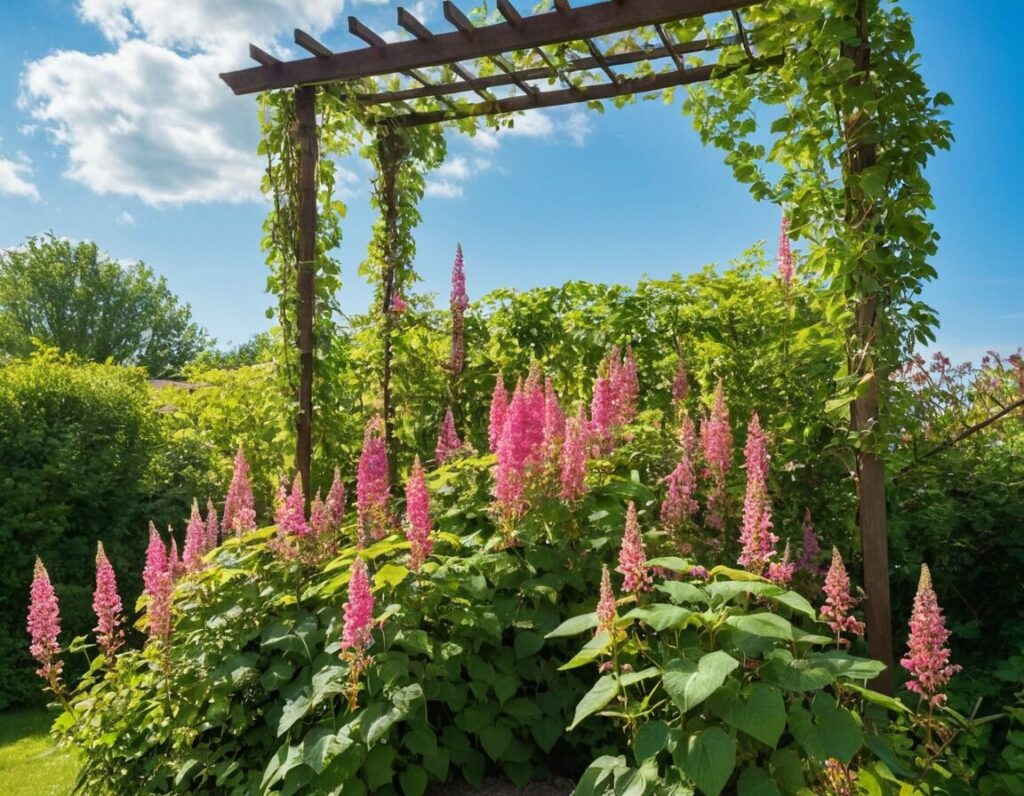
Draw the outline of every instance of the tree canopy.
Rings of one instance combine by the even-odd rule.
[[[207,332],[192,320],[190,304],[182,304],[161,278],[142,262],[127,264],[114,261],[92,241],[73,242],[50,233],[29,238],[24,246],[0,252],[0,348],[11,355],[26,355],[39,343],[95,361],[143,366],[153,377],[175,375],[207,345]]]

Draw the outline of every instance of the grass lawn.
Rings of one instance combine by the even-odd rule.
[[[65,796],[70,793],[75,779],[77,765],[72,753],[57,751],[47,733],[53,717],[44,710],[23,710],[0,715],[0,794],[7,796]]]

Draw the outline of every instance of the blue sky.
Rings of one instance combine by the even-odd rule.
[[[304,27],[338,50],[356,45],[345,31],[344,16],[353,12],[381,32],[394,27],[394,3],[378,0],[36,0],[0,3],[0,119],[0,247],[44,231],[96,240],[116,258],[142,259],[164,276],[220,342],[239,341],[266,327],[265,269],[259,245],[265,206],[257,195],[260,164],[255,157],[256,113],[253,98],[235,98],[214,76],[224,69],[243,65],[248,40],[278,50],[292,26]],[[775,207],[756,204],[732,179],[717,150],[704,149],[677,104],[645,103],[601,115],[565,109],[523,117],[514,134],[451,141],[448,166],[433,181],[422,208],[416,268],[425,279],[421,289],[445,293],[456,241],[464,244],[471,295],[505,285],[523,288],[573,279],[630,282],[641,276],[692,272],[708,262],[725,262],[759,238],[774,243],[779,219]],[[952,119],[957,143],[929,165],[942,247],[934,262],[941,276],[925,296],[940,312],[939,344],[956,357],[977,358],[985,348],[1010,349],[1024,343],[1024,273],[1021,269],[1024,157],[1017,131],[1023,126],[1017,32],[1024,27],[1024,2],[992,0],[984,12],[965,13],[959,0],[905,0],[913,17],[928,85],[953,95]],[[340,256],[344,273],[342,304],[348,311],[365,307],[369,291],[356,274],[371,227],[365,169],[353,163],[344,185],[350,206]],[[440,1],[419,0],[417,14],[440,29]]]

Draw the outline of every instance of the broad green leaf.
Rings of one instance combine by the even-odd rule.
[[[655,585],[656,589],[668,595],[672,602],[688,604],[693,603],[708,604],[708,595],[703,589],[696,585],[677,581],[671,581]]]
[[[829,670],[834,676],[867,681],[875,678],[886,668],[884,663],[872,659],[856,657],[839,650],[833,650],[826,652],[808,654],[806,659]]]
[[[613,675],[605,675],[599,679],[577,705],[573,721],[567,729],[569,731],[573,730],[582,720],[606,707],[619,692],[619,684]]]
[[[541,650],[544,645],[544,639],[537,633],[530,631],[521,631],[516,634],[513,648],[517,658],[524,658],[533,655]]]
[[[409,573],[408,567],[401,565],[389,563],[382,566],[374,575],[374,582],[375,588],[380,588],[387,587],[392,589],[404,581]]]
[[[719,796],[731,776],[736,764],[736,741],[720,728],[713,726],[695,733],[686,738],[679,755],[679,763],[685,774],[706,796]]]
[[[309,693],[302,692],[297,696],[289,700],[285,703],[277,729],[277,736],[279,737],[289,730],[292,726],[303,718],[308,713],[312,706]]]
[[[739,666],[739,662],[723,651],[718,650],[704,655],[697,664],[685,659],[673,659],[667,665],[662,677],[664,687],[679,709],[685,713],[701,703],[720,687],[731,672]]]
[[[437,740],[433,731],[427,727],[421,727],[408,732],[403,736],[402,741],[406,747],[415,753],[423,757],[427,757],[436,753],[437,749]]]
[[[656,755],[664,748],[667,742],[669,733],[669,726],[664,721],[656,720],[647,722],[640,727],[633,742],[633,749],[635,758],[638,764],[644,763],[643,761]]]
[[[411,766],[400,773],[398,779],[404,796],[423,796],[426,790],[428,782],[428,777],[426,771],[422,768],[418,766]]]
[[[688,619],[692,616],[693,612],[675,605],[664,603],[656,603],[649,606],[635,608],[628,612],[624,618],[633,618],[641,620],[653,629],[659,632],[671,629],[681,629],[686,626]]]
[[[739,688],[737,681],[732,681],[712,695],[708,702],[708,707],[728,724],[773,748],[776,746],[786,726],[786,706],[781,694],[777,689],[762,683],[755,683]]]
[[[560,670],[568,670],[582,666],[592,662],[601,656],[607,650],[611,643],[611,639],[610,634],[606,631],[602,631],[592,639],[568,662],[559,667]]]
[[[778,787],[773,781],[768,771],[760,767],[753,766],[743,769],[737,783],[737,796],[782,796],[781,792]]]
[[[568,619],[552,631],[546,634],[545,638],[556,638],[577,635],[586,631],[597,627],[598,623],[596,612],[593,612]]]
[[[850,683],[844,683],[843,689],[855,692],[868,701],[879,706],[898,713],[912,713],[912,710],[899,700],[873,690]]]
[[[760,675],[763,682],[794,692],[816,691],[832,683],[835,679],[828,669],[814,664],[805,659],[794,659],[789,651],[780,649],[772,652],[760,670]]]
[[[847,765],[863,744],[863,734],[856,716],[848,709],[836,706],[832,698],[826,692],[819,692],[813,699],[810,712],[799,704],[792,705],[789,712],[788,725],[793,736],[810,757],[821,763],[830,758],[835,758]]]
[[[648,567],[653,568],[660,568],[679,573],[687,572],[691,567],[690,563],[683,558],[672,556],[666,556],[650,559],[646,562]]]
[[[352,745],[353,741],[348,735],[348,727],[336,732],[321,725],[313,728],[308,732],[303,740],[303,761],[318,774],[322,773],[334,757],[343,752]]]
[[[726,620],[726,624],[743,632],[761,637],[789,641],[793,640],[793,625],[783,617],[767,612],[729,616]]]
[[[499,761],[512,740],[512,734],[508,727],[501,723],[493,723],[481,729],[479,734],[481,745],[490,758],[495,762]]]
[[[395,753],[392,747],[386,744],[378,744],[369,751],[364,767],[366,775],[366,785],[372,790],[376,790],[393,781],[393,764]]]

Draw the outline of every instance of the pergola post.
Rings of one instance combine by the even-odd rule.
[[[885,463],[872,444],[856,451],[856,476],[858,500],[858,513],[863,561],[863,581],[866,594],[865,613],[868,646],[871,657],[886,664],[886,669],[872,684],[877,690],[892,694],[894,682],[894,659],[892,639],[885,474]],[[878,373],[874,356],[880,324],[878,292],[873,291],[861,297],[855,310],[853,331],[858,347],[853,363],[853,371],[865,386],[864,392],[851,403],[851,427],[855,432],[870,433],[878,423],[880,406]],[[876,163],[875,143],[865,143],[861,128],[867,120],[856,110],[844,119],[844,134],[847,144],[848,174],[855,176]],[[855,67],[851,81],[855,87],[865,82],[870,66],[870,50],[867,0],[858,0],[856,21],[859,43],[855,46],[844,47],[844,55],[853,60]],[[870,209],[863,207],[863,195],[859,189],[850,193],[861,200],[848,203],[851,211],[847,224],[872,224]],[[862,281],[866,274],[854,276]]]
[[[398,196],[397,182],[399,165],[404,155],[401,137],[389,122],[379,126],[376,144],[380,169],[378,195],[384,227],[382,258],[382,303],[381,307],[382,363],[382,408],[385,430],[385,442],[388,454],[390,484],[394,490],[397,484],[397,465],[394,440],[394,410],[391,383],[393,351],[392,336],[394,325],[394,312],[393,305],[396,289],[396,278],[400,254]]]
[[[316,116],[316,89],[312,86],[299,86],[294,91],[296,118],[295,140],[299,153],[298,229],[296,245],[297,344],[299,356],[298,410],[296,418],[296,464],[307,498],[311,493],[311,477],[314,353],[315,265],[317,254],[317,209],[316,170],[319,157]]]

